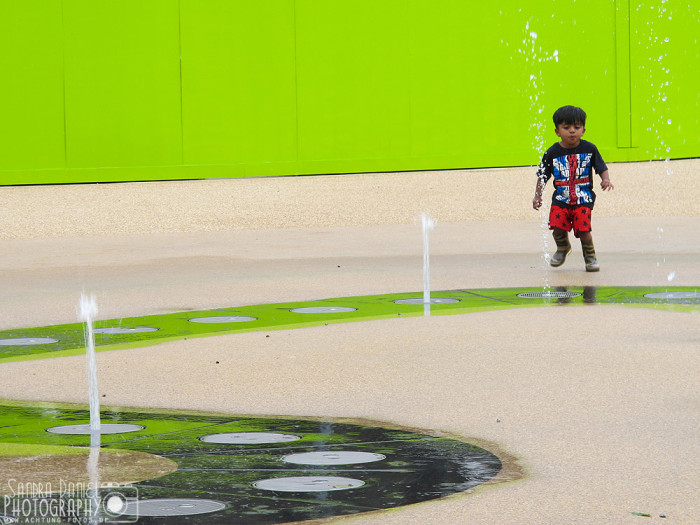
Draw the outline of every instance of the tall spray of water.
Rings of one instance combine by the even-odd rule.
[[[671,70],[667,65],[671,38],[658,33],[657,24],[647,22],[648,32],[646,42],[639,41],[640,47],[643,43],[648,51],[648,64],[641,64],[639,69],[646,70],[648,83],[651,87],[656,88],[657,92],[646,100],[646,106],[652,110],[648,115],[642,114],[640,118],[646,125],[646,131],[652,134],[654,146],[646,151],[654,160],[663,160],[663,167],[660,171],[659,184],[661,188],[660,194],[663,198],[661,204],[663,213],[670,200],[672,187],[671,183],[673,172],[670,166],[671,148],[668,138],[668,133],[674,125],[673,120],[669,116],[670,107],[669,94],[669,88],[671,84]],[[657,266],[668,282],[674,281],[676,275],[675,271],[668,271],[663,223],[659,223],[656,229],[658,237],[659,248],[662,254],[657,261]],[[659,22],[673,18],[673,14],[667,0],[662,0],[652,7]],[[658,27],[664,27],[664,23],[659,23]]]
[[[426,213],[422,213],[421,217],[422,221],[423,241],[423,280],[424,286],[423,293],[424,315],[430,316],[430,300],[430,280],[429,241],[430,231],[434,228],[435,223]]]
[[[98,311],[95,297],[92,295],[88,296],[83,293],[81,296],[79,306],[79,320],[85,323],[85,333],[87,365],[88,385],[90,416],[90,430],[93,435],[99,435],[100,429],[100,411],[97,378],[97,370],[94,339],[93,323]]]
[[[79,307],[79,320],[85,323],[84,334],[85,332],[89,399],[90,417],[90,450],[86,466],[89,477],[89,494],[92,500],[92,509],[99,509],[99,493],[98,489],[100,481],[99,472],[99,465],[101,441],[100,426],[100,412],[97,379],[97,370],[94,339],[93,323],[98,311],[95,296],[88,296],[83,293],[80,298]],[[98,516],[96,512],[89,516],[88,524],[98,523]]]
[[[532,148],[540,157],[545,149],[545,136],[546,128],[543,116],[545,109],[543,100],[545,94],[542,68],[542,64],[551,61],[559,62],[559,53],[557,49],[550,53],[543,51],[541,46],[537,45],[538,33],[532,29],[528,20],[525,27],[525,35],[522,42],[522,47],[516,51],[524,58],[529,74],[529,83],[528,87],[529,99],[529,110],[533,119],[529,127],[532,138]],[[549,268],[550,250],[547,206],[543,205],[539,210],[543,252],[542,257],[545,269],[544,284],[544,290],[549,289]]]

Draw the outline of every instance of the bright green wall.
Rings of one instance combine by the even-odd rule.
[[[61,0],[28,0],[17,2],[2,0],[0,4],[0,170],[28,170],[25,175],[10,175],[10,182],[22,182],[23,177],[28,180],[35,178],[31,170],[42,169],[59,169],[65,167],[63,56],[61,17]],[[4,181],[6,175],[0,171],[0,181]]]
[[[114,181],[488,167],[537,164],[541,149],[555,141],[550,116],[559,105],[578,104],[588,111],[587,138],[597,144],[608,162],[700,156],[700,101],[698,93],[700,0],[613,0],[468,2],[461,0],[277,0],[0,0],[0,184]]]
[[[182,163],[178,13],[177,3],[171,0],[65,1],[63,10],[66,132],[66,166],[78,168],[175,165]]]
[[[181,0],[181,15],[183,119],[182,133],[185,165],[232,165],[263,162],[284,164],[295,162],[297,149],[296,118],[294,3],[287,0],[268,0],[260,2],[221,0],[212,1]]]

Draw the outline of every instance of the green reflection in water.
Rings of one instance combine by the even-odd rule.
[[[102,435],[102,450],[127,450],[155,454],[176,462],[177,470],[164,476],[135,483],[131,488],[141,500],[161,498],[201,498],[226,503],[225,509],[205,515],[207,524],[270,524],[351,514],[412,504],[465,491],[480,484],[492,482],[502,469],[502,460],[484,448],[448,437],[430,435],[414,431],[333,421],[277,418],[254,418],[172,411],[108,409],[102,411],[102,423],[131,423],[145,426],[141,432]],[[0,442],[24,444],[26,458],[44,455],[52,447],[84,447],[90,445],[90,436],[54,434],[45,431],[49,427],[89,422],[88,408],[65,405],[32,405],[16,402],[0,405]],[[285,492],[256,489],[252,483],[265,479],[297,476],[336,476],[360,480],[364,485],[355,489],[318,492]],[[286,463],[282,458],[288,454],[316,451],[353,451],[383,454],[386,459],[364,464],[321,466]],[[237,445],[202,442],[203,436],[230,432],[273,432],[299,436],[297,441],[280,443]],[[167,518],[141,517],[137,523],[201,523],[203,518],[196,516]],[[31,473],[15,463],[14,470],[3,474],[31,483]],[[103,498],[112,489],[101,489]]]

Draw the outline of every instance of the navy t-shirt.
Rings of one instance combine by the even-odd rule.
[[[552,197],[552,204],[563,207],[585,206],[592,208],[595,201],[595,194],[593,190],[593,169],[598,175],[605,171],[607,167],[596,146],[590,142],[582,140],[576,148],[567,149],[556,143],[549,148],[544,155],[537,171],[537,176],[542,179],[543,184],[553,177],[554,191]]]

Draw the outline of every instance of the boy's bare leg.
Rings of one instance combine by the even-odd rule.
[[[558,228],[553,228],[553,235],[557,248],[557,249],[550,261],[550,265],[554,267],[561,266],[565,261],[566,257],[571,251],[571,245],[568,238],[568,232]]]
[[[599,271],[599,265],[597,261],[596,255],[591,232],[581,232],[579,236],[581,243],[585,264],[586,270],[588,272],[595,272]]]

